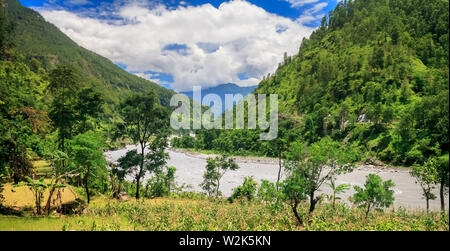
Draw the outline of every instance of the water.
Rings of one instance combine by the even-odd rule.
[[[422,195],[422,191],[419,185],[415,183],[415,179],[410,175],[408,170],[404,169],[384,168],[373,168],[365,166],[358,168],[351,173],[338,176],[336,182],[337,185],[344,184],[363,186],[367,175],[372,173],[378,175],[384,180],[391,179],[395,184],[395,198],[394,207],[397,208],[401,206],[412,210],[425,209],[426,205]],[[278,163],[273,161],[266,161],[258,163],[256,160],[251,160],[237,159],[240,169],[233,171],[228,171],[221,180],[221,185],[220,190],[224,196],[230,196],[234,188],[242,184],[245,177],[252,176],[258,183],[262,180],[267,180],[274,183],[277,179],[278,171]],[[176,167],[176,181],[178,185],[186,185],[185,191],[191,191],[202,192],[200,185],[202,182],[206,164],[206,155],[195,156],[180,152],[169,150],[170,159],[168,162],[168,166]],[[137,148],[134,146],[128,146],[127,148],[115,151],[106,152],[105,155],[108,161],[115,162],[128,151]],[[439,199],[430,202],[430,208],[433,210],[440,210],[440,204]],[[340,196],[344,201],[348,201],[348,197],[353,195],[355,190],[351,189]],[[325,193],[330,194],[331,190],[327,185],[323,185],[316,194]],[[143,180],[147,180],[150,176],[146,176]],[[448,209],[448,194],[446,200]],[[129,181],[134,179],[130,176]],[[437,189],[434,194],[438,195]]]

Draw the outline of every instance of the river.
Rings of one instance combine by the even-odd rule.
[[[394,207],[397,208],[401,206],[411,210],[425,209],[426,205],[423,197],[421,188],[410,175],[408,169],[392,168],[383,168],[367,166],[360,166],[351,173],[341,175],[337,177],[336,185],[345,184],[363,186],[367,175],[372,173],[378,175],[384,180],[391,179],[395,184],[395,198]],[[250,159],[242,158],[238,158],[237,162],[240,167],[237,171],[230,171],[225,174],[221,181],[221,185],[220,189],[224,196],[230,196],[234,188],[242,184],[245,177],[252,176],[258,183],[262,180],[267,180],[272,182],[276,182],[278,171],[278,166],[277,162],[271,159],[257,158]],[[168,166],[172,166],[176,168],[176,181],[178,185],[186,185],[185,191],[192,191],[201,192],[200,184],[202,182],[206,164],[206,158],[211,156],[200,154],[191,154],[179,151],[172,150],[168,150],[169,155]],[[128,151],[137,148],[134,146],[129,146],[121,150],[105,152],[105,156],[108,161],[115,162]],[[439,195],[436,200],[430,202],[430,208],[435,211],[440,209]],[[346,202],[348,197],[353,195],[355,190],[351,189],[340,196]],[[316,194],[326,193],[328,194],[332,191],[324,184]],[[448,194],[446,197],[446,206],[448,209]],[[438,190],[434,193],[438,196]],[[130,177],[127,179],[131,180],[134,178]],[[149,176],[143,179],[147,180]]]

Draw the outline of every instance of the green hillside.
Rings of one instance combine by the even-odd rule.
[[[430,156],[448,152],[449,104],[449,31],[449,2],[441,0],[424,1],[416,0],[356,0],[342,2],[322,20],[322,24],[308,39],[304,39],[297,55],[285,58],[275,73],[265,77],[254,92],[279,95],[281,126],[280,137],[288,137],[279,141],[288,143],[297,140],[311,144],[326,136],[351,146],[359,151],[361,160],[376,159],[399,165],[410,165],[423,162]],[[257,153],[261,155],[278,156],[276,144],[258,142],[258,132],[236,130],[211,132],[201,131],[197,141],[186,139],[187,147],[230,152],[237,154]]]
[[[94,86],[103,93],[106,100],[110,103],[118,103],[122,95],[128,91],[139,92],[150,90],[155,90],[160,98],[162,104],[167,105],[174,92],[168,90],[154,83],[141,78],[127,72],[113,63],[109,60],[79,46],[52,24],[46,22],[42,16],[37,12],[31,9],[24,7],[17,0],[2,0],[7,5],[6,15],[16,26],[14,32],[13,41],[18,51],[25,56],[30,65],[37,67],[41,67],[48,71],[55,68],[57,64],[67,65],[71,65],[78,69],[82,74],[82,79],[86,84]],[[39,62],[38,65],[33,58]]]
[[[330,136],[338,140],[355,143],[367,154],[389,162],[408,165],[419,162],[436,151],[436,147],[442,151],[448,151],[449,82],[449,22],[448,1],[438,0],[429,1],[409,0],[394,1],[364,0],[342,1],[322,22],[322,26],[312,34],[310,38],[304,40],[297,55],[286,60],[276,73],[260,83],[257,93],[278,93],[281,97],[281,110],[287,113],[293,113],[302,118],[301,130],[304,140],[311,143],[324,136]]]

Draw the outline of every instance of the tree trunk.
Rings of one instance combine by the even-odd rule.
[[[429,200],[430,200],[427,196],[426,201],[426,208],[428,214],[429,211]]]
[[[136,179],[137,186],[136,191],[136,200],[140,199],[140,181],[144,167],[145,147],[144,143],[141,142],[141,160],[139,173]]]
[[[46,206],[44,210],[47,214],[48,215],[50,214],[51,202],[51,200],[56,189],[55,187],[56,183],[55,184],[52,188],[49,193],[49,196],[47,200]]]
[[[85,177],[85,189],[87,196],[87,202],[89,205],[90,201],[90,197],[88,183],[88,179],[90,171],[90,167],[89,166],[86,174]]]
[[[298,203],[295,199],[294,204],[292,207],[293,212],[296,218],[301,226],[303,225],[303,221],[299,215],[297,211],[298,205]]]
[[[314,197],[314,192],[311,192],[310,195],[310,204],[309,213],[312,213],[315,209],[315,208],[317,201]]]
[[[371,205],[372,204],[368,203],[367,208],[365,213],[365,217],[367,220],[370,211]]]
[[[440,184],[440,196],[441,208],[441,212],[445,212],[445,201],[444,190],[445,182],[443,178],[442,177]]]
[[[279,168],[277,181],[276,186],[277,191],[279,190],[279,186],[278,183],[279,183],[281,178],[282,164],[282,153],[283,152],[279,151]]]

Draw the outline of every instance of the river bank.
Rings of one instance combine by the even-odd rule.
[[[420,187],[410,175],[408,170],[404,168],[388,167],[381,167],[370,165],[360,165],[352,172],[338,176],[336,182],[338,185],[343,184],[348,184],[354,186],[363,186],[367,175],[372,173],[378,175],[384,180],[391,179],[395,184],[395,197],[394,208],[404,207],[410,210],[421,210],[425,209],[425,201],[422,196],[422,191]],[[251,157],[237,157],[235,161],[239,164],[240,169],[226,173],[222,180],[220,189],[224,196],[230,196],[234,188],[242,184],[245,177],[251,176],[258,182],[265,180],[272,182],[276,182],[278,171],[278,160],[269,158]],[[176,182],[180,185],[184,185],[186,191],[202,192],[200,185],[202,182],[206,164],[206,159],[215,156],[210,154],[198,153],[176,149],[169,149],[168,151],[170,158],[166,165],[176,167]],[[136,148],[136,146],[128,146],[121,150],[106,152],[105,155],[108,161],[115,162],[128,151]],[[343,201],[348,201],[348,197],[353,196],[355,190],[351,189],[342,195]],[[440,210],[440,204],[438,200],[435,200],[430,203],[431,210]],[[332,191],[324,184],[317,193],[324,193],[328,194]],[[286,174],[282,174],[283,179]],[[446,199],[448,202],[448,194]],[[145,180],[149,178],[148,175]]]

